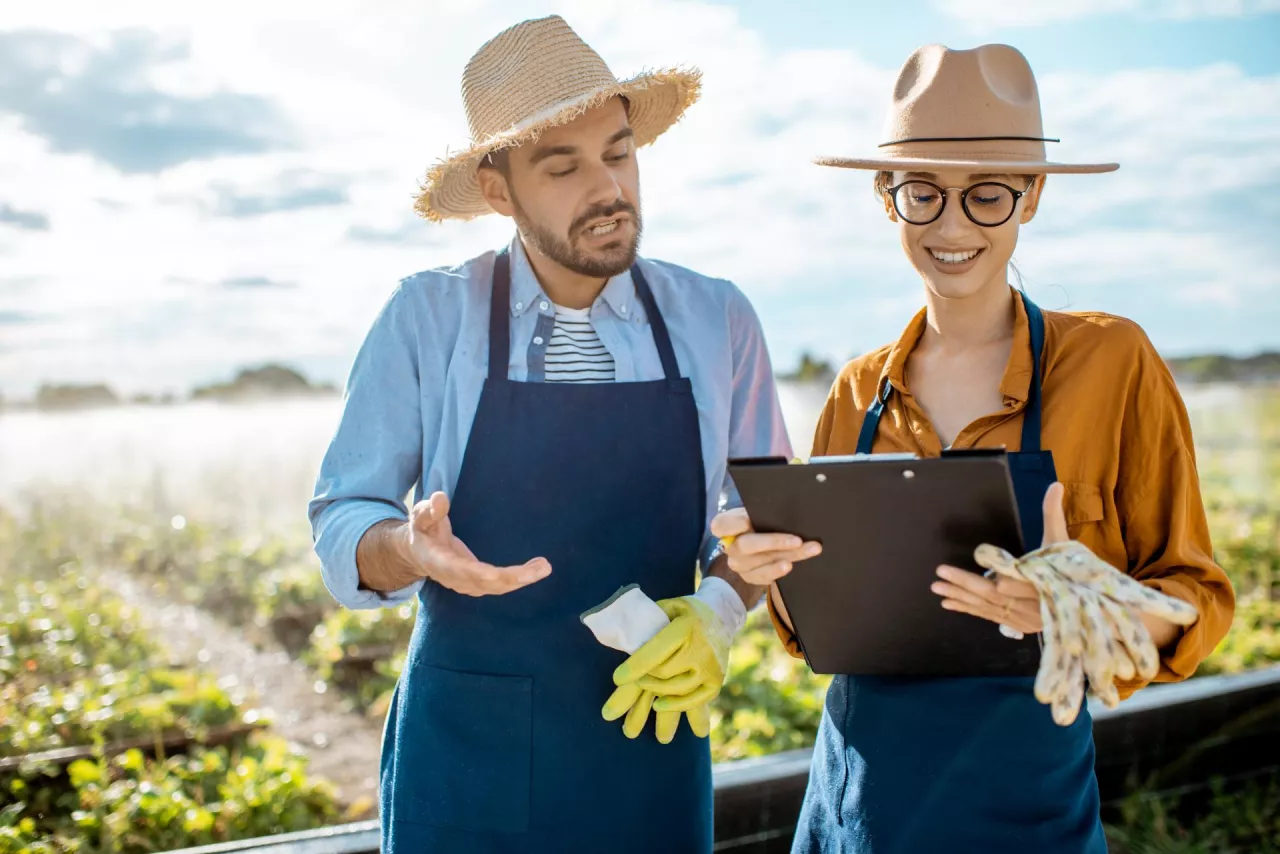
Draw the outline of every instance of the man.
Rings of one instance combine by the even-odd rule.
[[[323,462],[310,515],[327,586],[346,607],[372,608],[420,598],[418,621],[384,734],[380,802],[385,852],[694,852],[711,850],[711,781],[706,708],[722,684],[728,644],[761,592],[730,574],[707,528],[726,484],[728,457],[790,453],[758,319],[734,285],[636,255],[642,225],[635,149],[659,137],[699,96],[697,72],[668,71],[620,81],[558,16],[520,23],[486,43],[467,65],[461,86],[474,144],[432,169],[416,207],[432,221],[497,212],[513,218],[518,230],[508,249],[402,280],[375,322],[351,369],[340,426]],[[671,622],[629,659],[595,639],[586,615],[631,584],[659,603]],[[417,500],[406,519],[403,497],[412,489]],[[655,734],[640,735],[653,707]],[[695,565],[707,568],[695,595]]]

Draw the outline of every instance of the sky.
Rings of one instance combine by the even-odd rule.
[[[240,367],[274,361],[295,365],[314,379],[341,383],[370,322],[400,279],[420,270],[455,264],[507,242],[513,226],[500,216],[436,226],[413,215],[412,200],[429,165],[469,141],[458,88],[464,63],[484,41],[518,20],[558,12],[600,53],[620,78],[657,66],[696,66],[704,72],[704,97],[678,126],[639,153],[646,232],[641,253],[734,281],[753,300],[778,370],[791,369],[802,350],[838,362],[894,339],[921,302],[921,286],[870,189],[870,173],[816,167],[814,156],[860,154],[875,149],[897,70],[915,47],[933,41],[960,49],[1000,41],[1022,49],[1035,69],[1054,158],[1121,162],[1111,175],[1052,177],[1035,221],[1024,229],[1014,258],[1030,295],[1046,309],[1110,311],[1136,319],[1166,356],[1212,351],[1246,354],[1280,347],[1280,265],[1270,258],[1280,207],[1280,0],[923,0],[893,3],[660,0],[526,2],[522,0],[323,0],[6,2],[0,17],[0,396],[28,397],[40,382],[107,382],[121,392],[176,391],[231,376]]]

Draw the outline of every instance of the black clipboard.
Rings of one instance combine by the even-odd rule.
[[[1018,555],[1024,553],[1018,511],[1004,450],[961,450],[930,458],[890,455],[815,458],[806,464],[791,464],[780,458],[730,460],[730,473],[756,531],[789,533],[824,544],[821,556],[800,562],[777,584],[807,662],[815,673],[923,677],[1027,676],[1036,674],[1040,655],[1038,636],[1015,640],[1003,636],[995,623],[941,608],[941,598],[930,589],[938,565],[945,563],[980,573],[972,552],[981,543],[991,543]]]

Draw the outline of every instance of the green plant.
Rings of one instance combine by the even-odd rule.
[[[63,786],[51,786],[41,781],[41,771],[30,770],[8,781],[8,793],[16,802],[4,812],[15,844],[41,839],[50,851],[76,850],[87,852],[148,852],[250,838],[320,826],[340,816],[335,794],[327,784],[307,779],[305,759],[291,752],[285,740],[257,735],[241,748],[198,748],[185,755],[152,760],[136,749],[111,759],[81,759],[69,766]]]
[[[317,626],[339,607],[324,585],[318,561],[310,560],[273,568],[260,577],[253,590],[253,598],[256,604],[256,624],[270,631],[273,637],[291,652],[296,653],[305,648]]]
[[[1220,779],[1212,782],[1212,795],[1207,805],[1193,805],[1189,810],[1184,799],[1173,797],[1156,797],[1137,791],[1122,804],[1120,820],[1106,828],[1109,845],[1113,854],[1280,854],[1280,780],[1272,778],[1229,789]]]
[[[831,677],[813,675],[804,661],[793,658],[783,649],[766,613],[761,611],[754,614],[732,649],[726,683],[712,709],[712,753],[716,762],[744,758],[808,746],[813,743],[822,713],[825,695]]]
[[[323,680],[350,695],[361,709],[380,708],[385,706],[378,700],[393,688],[403,663],[402,653],[406,648],[413,630],[413,616],[417,605],[407,604],[398,607],[369,610],[342,609],[334,612],[316,628],[303,658]]]

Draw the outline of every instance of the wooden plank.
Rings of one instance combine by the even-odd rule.
[[[268,728],[264,721],[251,724],[237,724],[211,729],[202,738],[193,738],[185,733],[173,732],[162,735],[158,740],[154,735],[109,743],[100,748],[93,745],[79,745],[20,755],[0,758],[0,773],[13,771],[27,763],[51,763],[58,766],[65,766],[79,759],[93,758],[99,755],[113,756],[122,754],[132,749],[152,750],[161,745],[166,751],[181,752],[190,745],[219,746],[230,742],[243,735]]]

